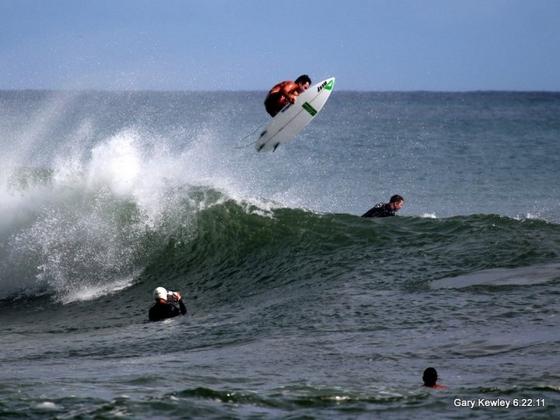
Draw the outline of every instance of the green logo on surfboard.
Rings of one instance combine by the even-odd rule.
[[[311,116],[315,116],[316,115],[318,111],[310,104],[307,102],[305,102],[302,106]]]
[[[327,82],[327,81],[322,82],[322,84],[317,87],[317,90],[318,94],[322,90],[324,89],[330,91],[333,89],[334,83],[334,79],[331,79],[331,80]]]

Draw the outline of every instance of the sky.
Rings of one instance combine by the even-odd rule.
[[[316,81],[335,75],[339,90],[381,91],[560,90],[560,1],[552,0],[181,0],[0,0],[0,89],[191,90],[264,90],[281,80],[292,80],[304,72]]]

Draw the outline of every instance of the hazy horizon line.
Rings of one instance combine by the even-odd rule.
[[[250,89],[241,89],[237,90],[229,89],[178,89],[174,90],[168,89],[114,89],[92,88],[80,88],[76,89],[62,88],[6,88],[0,87],[0,92],[63,92],[74,93],[78,92],[91,93],[259,93],[266,92],[267,89],[262,90]],[[556,90],[538,89],[534,90],[522,89],[466,89],[462,90],[414,89],[407,90],[403,89],[387,89],[383,90],[365,89],[339,89],[335,92],[342,93],[554,93],[560,93],[560,90]]]

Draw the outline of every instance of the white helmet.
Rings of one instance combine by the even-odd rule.
[[[162,299],[166,301],[167,301],[167,291],[165,288],[161,287],[158,287],[154,290],[153,295],[155,300]]]

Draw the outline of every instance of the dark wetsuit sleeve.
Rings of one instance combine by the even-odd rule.
[[[184,304],[182,299],[178,301],[180,309],[181,314],[184,315],[187,313],[187,310],[185,305]]]
[[[390,208],[388,204],[378,204],[369,210],[360,217],[364,217],[369,218],[376,217],[384,217],[395,216],[395,211]]]
[[[163,304],[156,304],[150,308],[149,317],[150,321],[157,321],[165,319],[174,317],[186,313],[186,309],[183,303],[181,301],[180,304],[181,310],[174,305],[169,303]]]
[[[376,217],[377,213],[379,212],[379,208],[375,207],[374,207],[370,209],[365,213],[360,217],[368,218],[375,217]]]

